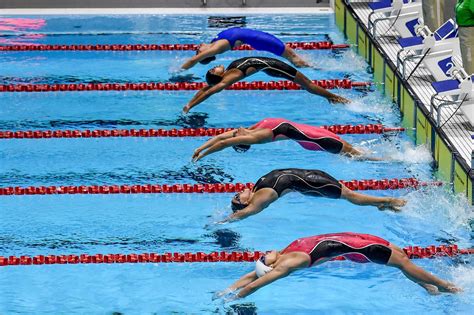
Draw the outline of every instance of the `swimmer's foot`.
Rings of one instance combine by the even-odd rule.
[[[405,206],[407,202],[406,200],[397,198],[388,198],[388,202],[382,204],[378,206],[379,210],[391,210],[397,212],[401,211],[401,208]]]
[[[462,289],[451,283],[449,283],[444,287],[438,287],[438,289],[440,292],[447,293],[459,293],[463,291]]]
[[[347,99],[341,96],[335,95],[329,98],[328,97],[328,101],[333,104],[335,103],[339,103],[346,104],[350,103],[350,100]]]
[[[427,284],[423,284],[422,287],[425,288],[426,291],[431,295],[439,295],[440,293],[438,289],[439,288],[433,285]]]

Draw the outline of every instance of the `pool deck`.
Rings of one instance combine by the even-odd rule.
[[[471,165],[471,157],[472,147],[471,135],[474,130],[466,118],[460,114],[455,114],[442,128],[443,131],[453,145],[456,151],[458,152],[468,165]],[[408,82],[417,97],[428,112],[430,111],[430,101],[432,96],[435,92],[431,85],[434,79],[426,68],[419,67],[414,73]],[[377,41],[386,55],[395,66],[396,64],[397,54],[401,47],[396,41],[392,41],[394,36],[400,36],[395,31],[389,30],[392,21],[387,20],[379,22],[378,26],[379,33],[387,35],[377,37]],[[363,24],[367,27],[368,23],[368,18],[371,11],[366,2],[355,2],[350,4]],[[443,108],[441,116],[441,125],[453,114],[457,107],[456,105]],[[408,74],[413,68],[415,63],[409,63],[409,67]],[[436,121],[436,116],[431,117]]]

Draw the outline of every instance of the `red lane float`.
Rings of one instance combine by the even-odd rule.
[[[186,128],[182,129],[173,129],[169,130],[161,129],[114,129],[92,130],[39,130],[17,131],[0,131],[0,139],[38,139],[61,138],[92,138],[115,137],[194,137],[213,136],[221,134],[224,132],[234,130],[234,128]],[[371,124],[367,125],[342,125],[320,126],[323,128],[337,134],[379,134],[391,132],[403,132],[405,129],[401,127],[385,127],[379,124]]]
[[[193,253],[188,252],[182,253],[177,252],[155,253],[142,253],[138,254],[134,253],[124,254],[97,254],[43,255],[29,256],[25,255],[17,256],[0,257],[0,266],[37,265],[68,264],[111,264],[134,263],[193,263],[216,262],[253,262],[257,260],[266,253],[262,251],[244,252],[228,252],[223,251],[208,253],[201,252]],[[474,254],[474,249],[459,249],[457,245],[433,245],[426,247],[410,246],[403,249],[410,259],[445,257],[454,257],[460,255],[470,255]],[[332,260],[345,260],[345,257],[337,257]]]
[[[194,51],[198,49],[199,44],[94,44],[96,45],[84,44],[67,45],[61,44],[22,44],[18,45],[0,45],[0,51],[82,51]],[[311,50],[331,50],[346,49],[351,46],[347,44],[333,44],[327,41],[320,42],[289,42],[285,44],[294,49]],[[243,44],[232,50],[254,50],[250,45]]]
[[[9,92],[74,92],[99,91],[148,91],[152,90],[169,91],[198,90],[208,85],[204,82],[186,82],[172,83],[150,82],[130,82],[128,83],[81,83],[59,84],[18,84],[0,85],[0,92],[6,93]],[[294,82],[282,80],[283,81],[264,81],[238,82],[231,85],[227,90],[299,90],[302,88]],[[341,89],[364,88],[371,86],[371,82],[353,82],[347,79],[330,79],[326,80],[312,80],[313,83],[323,88],[328,89],[343,88]]]
[[[34,186],[24,187],[14,186],[0,188],[0,196],[23,195],[87,194],[141,194],[178,193],[233,193],[241,191],[245,188],[253,189],[254,183],[208,183],[206,184],[164,184],[120,185],[91,185],[69,186]],[[442,182],[437,181],[429,182],[421,182],[414,178],[402,178],[400,179],[372,179],[352,180],[348,181],[340,180],[340,183],[352,190],[391,190],[409,188],[417,188],[427,186],[441,186]]]

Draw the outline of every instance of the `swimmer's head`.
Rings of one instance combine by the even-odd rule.
[[[223,75],[225,71],[225,69],[223,65],[219,65],[209,70],[206,74],[206,81],[210,87],[217,84],[222,81]]]
[[[231,147],[235,150],[235,151],[239,153],[243,153],[249,150],[251,146],[252,145],[240,144],[239,145],[235,145]]]
[[[249,150],[251,146],[246,144],[238,144],[231,147],[235,150],[235,151],[239,153],[243,153]],[[234,130],[233,135],[233,137],[246,135],[250,133],[250,131],[249,130],[242,127],[241,127]]]
[[[263,256],[258,260],[256,262],[255,270],[257,277],[261,277],[267,273],[273,270],[273,265],[276,261],[279,255],[277,251],[274,250],[270,252]]]
[[[196,51],[196,55],[209,49],[211,45],[209,44],[201,44]],[[216,58],[215,56],[210,56],[198,62],[205,65],[208,64],[213,61],[217,59]]]
[[[251,197],[251,193],[250,189],[246,188],[241,192],[235,194],[231,201],[231,207],[234,213],[245,208],[248,206]]]

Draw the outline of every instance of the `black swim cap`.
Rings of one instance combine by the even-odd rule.
[[[199,63],[204,65],[208,64],[213,61],[217,59],[216,58],[215,56],[210,56],[212,57],[208,57],[200,61],[199,62]]]
[[[201,64],[205,64],[204,65],[208,64],[213,61],[217,59],[216,58],[215,56],[210,56],[212,57],[208,57],[198,62]],[[200,49],[197,49],[196,51],[196,55],[198,55],[200,53]]]
[[[234,213],[247,207],[247,205],[241,203],[237,203],[233,201],[235,200],[233,198],[231,201],[231,208]]]
[[[206,73],[206,81],[210,87],[217,84],[222,81],[222,76],[217,75],[210,72],[212,69]]]
[[[241,144],[233,146],[232,147],[235,151],[239,153],[243,153],[250,149],[251,145]]]

